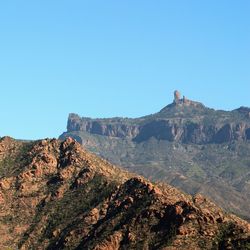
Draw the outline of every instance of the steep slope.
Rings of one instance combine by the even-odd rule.
[[[136,119],[120,118],[101,119],[81,118],[75,114],[69,114],[67,132],[61,135],[60,140],[69,137],[74,138],[88,149],[115,164],[122,166],[130,171],[140,174],[153,181],[158,180],[169,183],[193,195],[197,192],[203,193],[227,210],[235,213],[249,220],[250,208],[249,204],[250,196],[250,109],[244,107],[231,111],[214,110],[206,107],[202,103],[191,101],[184,97],[180,99],[176,97],[174,102],[164,108],[158,113]]]
[[[0,249],[124,249],[232,249],[249,249],[250,231],[248,223],[232,215],[226,213],[199,194],[193,197],[184,194],[166,184],[153,184],[141,177],[133,175],[118,168],[83,149],[77,142],[70,138],[64,141],[53,140],[48,139],[34,142],[22,142],[7,137],[0,139],[0,239]]]

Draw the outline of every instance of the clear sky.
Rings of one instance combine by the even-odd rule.
[[[200,101],[212,108],[229,110],[244,106],[250,106],[250,0],[171,0],[104,0],[67,0],[9,0],[0,2],[0,116],[0,136],[9,135],[16,138],[33,139],[45,137],[58,137],[66,128],[68,113],[72,112],[91,117],[110,117],[115,116],[136,117],[156,112],[173,100],[172,92],[177,89],[190,99]]]

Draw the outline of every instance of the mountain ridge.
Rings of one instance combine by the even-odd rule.
[[[150,137],[154,136],[164,140],[175,141],[180,141],[186,143],[222,143],[234,140],[250,140],[250,108],[241,107],[232,111],[215,110],[206,107],[201,103],[189,100],[185,97],[182,99],[175,99],[172,104],[169,104],[158,112],[154,114],[137,118],[123,118],[119,117],[111,118],[98,118],[94,119],[85,117],[82,118],[76,114],[73,113],[69,114],[67,128],[67,132],[78,131],[85,131],[90,133],[121,138],[131,138],[135,140],[140,140],[145,137],[145,134]],[[164,131],[154,131],[158,129],[166,131],[162,139],[161,137]],[[149,135],[147,130],[150,130],[154,133]]]
[[[250,224],[225,212],[201,195],[189,196],[166,184],[154,184],[142,177],[120,169],[106,161],[83,149],[81,145],[71,138],[61,141],[54,139],[48,139],[31,142],[20,142],[8,137],[0,138],[0,235],[1,239],[0,248],[37,249],[95,249],[104,250],[111,249],[115,250],[122,249],[210,249],[214,248],[223,249],[231,248],[240,249],[249,247],[250,235]]]

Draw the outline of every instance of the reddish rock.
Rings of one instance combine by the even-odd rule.
[[[230,223],[234,226],[231,239],[243,242],[242,237],[248,237],[250,230],[248,224],[235,216],[226,214],[219,208],[200,195],[196,195],[193,199],[167,184],[153,184],[144,178],[126,172],[116,167],[83,149],[72,139],[63,142],[47,139],[42,141],[32,143],[28,162],[24,161],[21,166],[17,165],[13,172],[17,174],[7,178],[0,178],[0,214],[2,219],[0,223],[0,249],[26,249],[83,249],[148,249],[154,246],[167,245],[171,241],[171,247],[177,249],[199,249],[199,242],[205,239],[207,248],[211,248],[219,232],[219,228],[223,227]],[[3,144],[1,148],[9,148]]]
[[[177,215],[181,215],[183,211],[183,208],[181,206],[177,205],[175,207],[175,212]]]

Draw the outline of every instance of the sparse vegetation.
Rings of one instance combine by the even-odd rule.
[[[222,212],[215,205],[202,198],[202,208],[193,204],[192,198],[169,186],[153,184],[141,177],[133,175],[115,167],[109,163],[84,150],[72,138],[62,142],[51,140],[45,140],[28,145],[33,150],[31,154],[28,147],[13,151],[14,161],[19,159],[19,164],[10,165],[10,181],[14,182],[10,186],[6,177],[1,184],[1,196],[0,211],[2,215],[0,222],[0,249],[8,248],[37,249],[41,246],[45,249],[92,249],[96,247],[116,247],[122,249],[145,249],[154,250],[169,246],[175,245],[180,248],[187,245],[194,249],[201,246],[204,239],[201,232],[205,230],[217,229],[217,221],[212,224],[208,221]],[[247,227],[235,217],[234,225],[238,227],[231,229],[229,225],[226,229],[221,227],[214,241],[214,246],[224,246],[233,232],[233,246],[242,247],[248,247],[247,236],[242,230]],[[197,220],[187,216],[191,213],[194,218],[203,218],[202,227],[197,224]],[[219,221],[223,220],[228,215],[220,215]],[[209,211],[211,217],[202,211]],[[211,238],[207,243],[212,244]],[[10,158],[13,154],[7,154]]]
[[[213,249],[223,250],[226,249],[231,249],[240,250],[244,249],[245,250],[250,249],[250,236],[246,237],[243,233],[242,229],[238,227],[233,221],[226,223],[221,225],[221,226],[217,235],[213,243]]]

